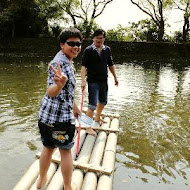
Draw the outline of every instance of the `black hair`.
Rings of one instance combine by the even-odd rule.
[[[81,42],[82,40],[82,35],[80,31],[76,28],[72,27],[68,28],[67,28],[62,31],[59,36],[59,42],[61,43],[65,43],[67,40],[68,39],[72,37],[75,37],[80,39]]]
[[[97,36],[101,35],[105,36],[103,37],[106,38],[106,32],[102,29],[99,29],[95,30],[92,36],[93,36],[93,38]]]

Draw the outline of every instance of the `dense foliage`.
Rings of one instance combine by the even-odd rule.
[[[111,2],[116,0],[73,0],[0,0],[0,40],[14,38],[41,37],[52,36],[57,37],[60,32],[62,27],[70,25],[79,28],[83,34],[84,38],[88,39],[93,31],[99,27],[95,19],[102,14],[105,9]],[[139,21],[135,23],[129,23],[127,27],[123,27],[119,25],[115,28],[111,29],[107,31],[107,39],[115,41],[166,41],[185,42],[189,42],[190,37],[189,32],[190,2],[190,0],[157,0],[159,1],[151,0],[131,0],[132,3],[149,16],[149,19]],[[177,31],[171,36],[167,35],[166,29],[169,25],[166,15],[171,9],[179,9],[184,14],[183,27],[181,31]]]

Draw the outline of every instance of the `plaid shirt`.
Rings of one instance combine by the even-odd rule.
[[[38,118],[40,122],[42,122],[48,124],[52,124],[58,122],[70,122],[74,125],[75,121],[73,113],[73,103],[74,99],[75,83],[76,83],[74,71],[74,67],[73,65],[63,53],[62,51],[59,51],[49,65],[53,65],[53,67],[57,69],[57,63],[59,63],[61,67],[62,71],[67,77],[68,79],[65,85],[57,96],[52,98],[48,96],[47,91],[46,93],[42,100]],[[47,88],[54,83],[53,79],[54,75],[53,71],[48,66],[48,73]]]

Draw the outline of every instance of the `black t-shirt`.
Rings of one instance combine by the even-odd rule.
[[[108,71],[107,67],[109,66],[112,66],[114,64],[113,61],[110,47],[104,45],[100,54],[98,52],[93,44],[87,47],[86,47],[83,53],[82,60],[82,66],[85,66],[87,70],[87,81],[90,82],[94,82],[107,81]]]

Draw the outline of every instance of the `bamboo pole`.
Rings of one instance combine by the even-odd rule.
[[[102,111],[101,116],[105,117],[109,117],[110,119],[117,118],[119,119],[120,115],[119,114],[111,113],[113,114],[109,113],[111,114],[106,114],[103,112]],[[85,114],[87,112],[87,108],[86,107],[83,111]]]
[[[32,185],[35,181],[36,180],[39,173],[39,160],[37,160],[34,162],[33,163],[27,171],[19,181],[16,185],[13,190],[28,190]]]
[[[81,163],[88,163],[94,144],[95,140],[96,137],[95,137],[91,135],[87,135],[86,139],[83,145],[82,150],[81,150],[78,158],[77,159],[78,162]],[[72,183],[76,185],[77,189],[79,190],[81,189],[82,181],[83,183],[83,178],[84,174],[83,171],[79,170],[80,169],[75,169],[73,173],[72,179]]]
[[[47,190],[62,190],[64,185],[63,181],[63,177],[61,171],[61,166],[59,166],[58,170],[57,170],[52,179],[50,183],[47,188]],[[80,148],[81,148],[86,136],[85,130],[81,130],[80,135]],[[73,146],[71,151],[72,155],[72,158],[75,159],[76,157],[76,143],[73,145],[75,146]],[[75,143],[77,138],[77,137],[76,135],[75,140]]]
[[[78,161],[73,161],[73,166],[76,168],[81,169],[86,172],[94,172],[98,174],[100,173],[103,174],[109,175],[114,171],[109,168],[107,168],[100,166],[98,166],[94,164],[80,163],[76,162]],[[52,157],[52,162],[53,162],[59,165],[61,162],[60,158],[59,158],[55,156]],[[40,155],[38,154],[35,156],[39,157]]]
[[[107,142],[103,159],[103,161],[102,165],[111,169],[114,169],[115,161],[116,150],[117,142],[117,134],[113,133],[110,133],[108,137]],[[113,182],[113,174],[109,176],[107,175],[102,175],[99,179],[98,183],[97,190],[112,190]],[[119,120],[116,118],[114,118],[111,123],[111,128],[113,128],[115,129],[119,127]]]
[[[92,127],[92,129],[99,131],[112,132],[118,132],[121,130],[117,129],[114,129],[102,127]],[[85,127],[81,126],[81,129],[85,129],[88,127]]]
[[[103,155],[106,142],[107,135],[106,134],[104,131],[100,131],[102,132],[99,132],[96,140],[92,154],[90,160],[89,164],[93,164],[99,167],[102,160]],[[84,178],[83,184],[81,189],[84,190],[96,190],[97,184],[97,172],[87,172]],[[110,122],[110,118],[106,117],[104,120],[108,123],[103,124],[103,126],[101,127],[108,128],[109,128]],[[102,171],[98,172],[101,173],[101,172]]]
[[[56,164],[52,162],[50,165],[50,166],[47,173],[47,180],[45,186],[44,184],[44,188],[47,188],[48,183],[50,182],[57,169],[57,164]],[[30,189],[31,190],[36,190],[36,188],[38,177],[37,179]]]

